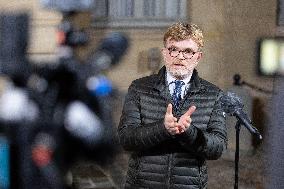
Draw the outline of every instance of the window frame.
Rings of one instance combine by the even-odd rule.
[[[177,21],[185,21],[188,19],[187,14],[187,0],[100,0],[101,5],[106,4],[104,11],[102,7],[95,7],[94,11],[100,11],[96,16],[93,12],[93,19],[92,26],[96,28],[143,28],[147,27],[154,28],[166,27],[171,24]],[[126,2],[132,2],[135,3],[131,5],[133,9],[128,12],[128,15],[123,15],[121,10],[117,9],[120,2],[120,7],[126,8],[121,5]],[[151,3],[156,5],[150,12],[146,13],[144,12],[146,2]],[[169,8],[172,6],[176,6],[178,7],[176,12],[170,11],[173,10]],[[109,3],[116,3],[116,7],[115,4],[110,5]],[[109,12],[114,13],[110,15]],[[156,6],[159,5],[159,7]],[[116,11],[116,13],[113,12]]]

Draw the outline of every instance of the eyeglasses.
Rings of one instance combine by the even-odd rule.
[[[169,52],[169,55],[172,57],[177,57],[182,51],[182,54],[185,60],[186,59],[191,59],[197,52],[192,51],[191,49],[179,50],[175,47],[171,47],[167,48]]]

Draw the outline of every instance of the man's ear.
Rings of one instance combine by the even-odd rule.
[[[164,46],[161,50],[161,52],[163,56],[166,56],[167,50]]]
[[[203,56],[203,53],[201,52],[198,53],[197,61],[199,62]]]

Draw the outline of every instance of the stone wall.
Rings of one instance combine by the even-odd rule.
[[[259,77],[256,72],[257,54],[257,41],[260,37],[267,36],[275,36],[276,32],[276,10],[277,0],[253,0],[249,1],[241,0],[232,1],[220,0],[189,0],[188,7],[189,20],[199,25],[204,29],[205,35],[205,40],[204,57],[198,68],[202,76],[223,88],[229,87],[232,82],[232,75],[239,72],[243,78],[255,84],[261,84],[269,89],[273,87],[270,79]],[[61,14],[56,12],[42,9],[39,4],[39,0],[10,0],[8,4],[6,0],[0,0],[1,10],[13,12],[18,11],[28,11],[32,18],[31,25],[31,39],[29,53],[34,57],[41,58],[45,58],[53,55],[56,49],[55,38],[55,30],[61,18]],[[118,29],[128,34],[131,39],[131,47],[119,66],[111,71],[109,75],[120,88],[125,91],[132,80],[141,76],[147,75],[151,72],[138,73],[137,66],[139,53],[144,50],[155,47],[162,47],[162,39],[165,28],[155,29],[126,29]],[[94,30],[91,33],[92,42],[89,49],[96,46],[96,42],[103,37],[106,32],[113,31],[113,29],[104,30]],[[116,78],[121,76],[125,78],[122,80]],[[83,22],[85,17],[81,17]]]

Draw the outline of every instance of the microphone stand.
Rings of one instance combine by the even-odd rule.
[[[238,120],[236,123],[235,127],[236,131],[236,144],[235,159],[235,180],[234,189],[238,189],[238,180],[239,164],[239,139],[241,126],[241,122]]]
[[[239,119],[238,118],[235,126],[236,132],[236,143],[235,160],[235,180],[234,189],[238,189],[238,181],[239,165],[239,143],[240,133],[241,125],[243,124],[245,126],[241,120]],[[255,135],[260,139],[262,139],[262,137],[256,128],[253,127],[253,129],[248,129],[250,128],[246,127],[250,132],[251,134]]]

